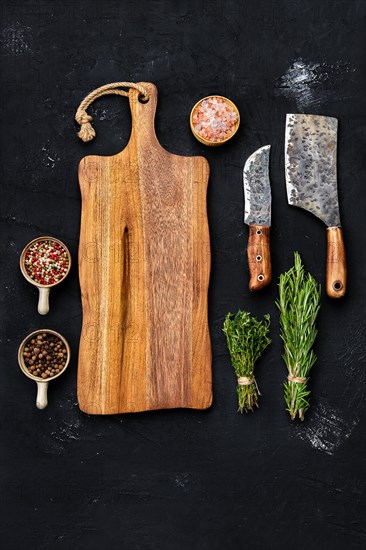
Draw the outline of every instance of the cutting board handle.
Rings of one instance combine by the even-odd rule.
[[[346,291],[346,285],[347,273],[345,251],[342,230],[340,227],[329,227],[327,230],[327,251],[326,274],[326,291],[328,296],[332,298],[339,298],[344,296]]]
[[[146,89],[149,95],[149,98],[146,102],[141,99],[141,95],[137,89],[130,88],[129,93],[129,98],[132,120],[132,128],[130,142],[135,143],[140,150],[148,145],[152,145],[162,149],[162,148],[158,141],[155,131],[155,118],[157,103],[157,98],[158,94],[156,86],[154,84],[146,82],[140,82],[139,85]]]

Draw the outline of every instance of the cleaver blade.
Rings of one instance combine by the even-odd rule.
[[[270,248],[271,204],[271,190],[269,176],[269,167],[270,145],[266,145],[255,151],[246,161],[243,172],[244,196],[245,200],[244,221],[249,227],[249,235],[247,253],[250,272],[250,278],[249,287],[251,291],[259,290],[270,283],[272,274]]]
[[[307,210],[324,222],[327,227],[327,241],[326,292],[332,298],[338,298],[344,296],[346,289],[346,265],[342,231],[340,217],[337,184],[337,132],[338,122],[336,118],[317,115],[295,114],[287,114],[286,119],[285,154],[285,166],[288,204]]]

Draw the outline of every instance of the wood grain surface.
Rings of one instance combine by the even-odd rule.
[[[270,283],[272,275],[270,247],[270,226],[250,225],[249,228],[249,235],[247,251],[250,274],[249,289],[252,291],[256,291],[261,289]]]
[[[340,298],[344,296],[346,292],[347,271],[346,264],[346,259],[342,228],[338,227],[327,228],[327,249],[326,272],[326,291],[328,296],[332,298]]]
[[[150,98],[147,103],[139,102],[137,91],[131,89],[129,97],[132,116],[132,131],[128,146],[121,152],[111,157],[89,156],[82,159],[79,166],[79,179],[82,196],[82,209],[79,250],[79,275],[82,295],[83,321],[78,364],[78,398],[80,409],[92,414],[109,414],[179,407],[205,409],[212,403],[211,350],[207,316],[207,298],[210,269],[210,246],[206,207],[206,196],[209,168],[207,161],[201,157],[181,157],[169,153],[161,147],[155,135],[154,122],[157,99],[157,88],[151,83],[141,83],[149,90]]]

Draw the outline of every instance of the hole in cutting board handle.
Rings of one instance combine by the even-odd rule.
[[[143,104],[145,104],[149,102],[149,98],[145,100],[140,97],[142,96],[139,96],[138,99],[139,102]]]

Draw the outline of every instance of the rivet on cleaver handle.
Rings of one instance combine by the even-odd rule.
[[[324,222],[327,227],[327,254],[326,287],[327,294],[332,298],[339,298],[345,295],[347,273],[344,246],[340,218],[337,185],[337,166],[336,162],[337,148],[337,130],[338,122],[336,118],[317,115],[288,114],[286,118],[286,132],[285,155],[287,195],[289,204],[300,207],[312,213]]]
[[[270,245],[271,203],[271,192],[269,176],[269,163],[270,145],[266,145],[253,153],[247,160],[244,167],[243,174],[245,205],[244,222],[249,225],[249,235],[247,252],[250,272],[250,276],[249,287],[251,291],[257,291],[269,284],[272,276]]]

